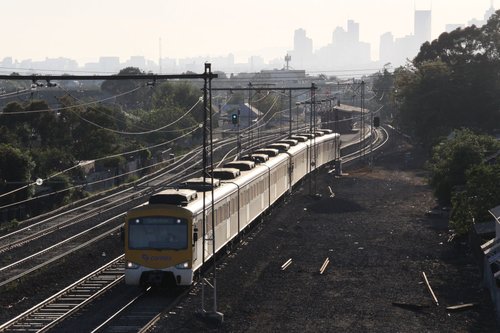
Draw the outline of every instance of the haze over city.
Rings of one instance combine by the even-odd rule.
[[[0,51],[0,70],[5,72],[23,63],[32,69],[37,67],[30,62],[44,61],[48,58],[66,58],[74,60],[82,67],[85,63],[99,62],[104,57],[133,65],[130,57],[143,57],[150,60],[149,66],[144,60],[145,66],[150,68],[160,59],[169,59],[164,65],[165,70],[177,59],[189,58],[191,63],[204,59],[222,57],[221,62],[248,63],[248,67],[235,67],[235,70],[257,70],[267,64],[272,67],[283,66],[285,53],[292,52],[291,67],[303,68],[308,66],[307,62],[301,61],[293,53],[297,29],[303,29],[304,37],[311,40],[312,52],[326,59],[337,45],[329,45],[344,32],[349,33],[361,44],[366,57],[354,64],[369,68],[372,61],[385,61],[379,52],[381,36],[390,32],[394,40],[414,35],[416,10],[428,16],[428,28],[431,40],[436,38],[449,27],[483,24],[485,13],[495,7],[495,1],[489,0],[461,1],[445,0],[383,0],[374,2],[369,0],[321,0],[281,2],[256,0],[250,3],[224,0],[209,3],[197,0],[173,1],[153,0],[143,3],[127,0],[90,0],[85,2],[56,0],[45,2],[21,0],[3,3],[3,12],[7,14],[0,22],[0,42],[3,47]],[[338,66],[331,65],[323,67],[340,68],[359,68],[351,64],[338,62]],[[389,62],[397,65],[404,62],[406,53]],[[8,57],[13,61],[1,61]],[[408,51],[412,57],[415,51]]]

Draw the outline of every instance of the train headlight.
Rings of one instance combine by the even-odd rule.
[[[140,266],[132,262],[128,261],[127,260],[126,267],[128,269],[136,269]]]
[[[175,267],[178,269],[188,269],[189,267],[189,263],[187,260],[186,262],[179,264],[178,263]]]

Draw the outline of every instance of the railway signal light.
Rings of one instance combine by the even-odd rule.
[[[380,118],[378,117],[374,117],[373,120],[373,125],[376,129],[377,128],[380,126]]]
[[[235,113],[234,112],[231,116],[231,120],[232,124],[238,124],[238,115]]]

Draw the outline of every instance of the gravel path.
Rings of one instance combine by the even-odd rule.
[[[448,243],[449,234],[446,220],[426,217],[425,212],[434,205],[432,194],[425,181],[420,161],[412,147],[402,142],[396,142],[378,157],[373,169],[343,169],[350,174],[337,178],[323,171],[317,178],[317,191],[322,197],[315,199],[308,195],[309,185],[307,181],[268,215],[226,256],[218,261],[218,310],[224,314],[224,323],[218,327],[204,321],[196,313],[201,309],[201,294],[199,286],[173,311],[158,323],[155,332],[193,332],[200,331],[223,332],[497,332],[498,328],[487,292],[482,288],[480,273],[464,240],[458,239]],[[460,312],[446,312],[446,306],[470,302],[480,303],[476,308]],[[423,281],[422,272],[426,274],[439,301],[439,306],[435,305]],[[422,309],[394,307],[393,302],[420,305]],[[323,275],[319,274],[319,270],[326,258],[331,260]],[[206,297],[206,310],[212,310],[212,300]],[[293,260],[284,271],[280,268],[289,259]],[[409,151],[414,158],[404,163]],[[328,185],[335,192],[332,198]]]

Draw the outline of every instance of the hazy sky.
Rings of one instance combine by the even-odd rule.
[[[41,60],[47,57],[66,57],[75,59],[80,62],[97,61],[99,56],[118,56],[124,61],[134,55],[143,55],[156,61],[159,55],[159,39],[162,39],[162,57],[178,58],[200,56],[218,56],[233,53],[238,61],[246,61],[249,56],[260,54],[267,60],[283,56],[286,50],[292,49],[294,29],[303,28],[311,39],[315,50],[329,43],[334,29],[338,26],[346,27],[348,18],[360,22],[360,40],[372,44],[372,59],[378,58],[378,46],[380,34],[390,31],[397,37],[402,37],[413,33],[413,9],[432,9],[432,37],[436,37],[444,30],[447,23],[465,24],[472,18],[482,19],[485,11],[491,6],[491,0],[276,0],[254,0],[248,1],[230,0],[17,0],[2,0],[0,30],[0,60],[7,56],[20,60],[25,59]]]

